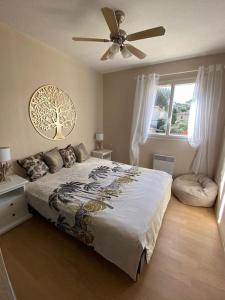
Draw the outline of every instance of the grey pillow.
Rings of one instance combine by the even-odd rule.
[[[26,158],[21,160],[17,160],[17,162],[21,167],[25,169],[26,173],[26,174],[29,178],[30,181],[34,181],[43,176],[46,175],[49,169],[45,162],[43,160],[43,152],[41,152],[37,154]]]
[[[62,157],[64,163],[64,167],[69,168],[74,165],[75,161],[76,163],[76,158],[75,154],[74,149],[71,145],[68,145],[66,148],[62,149],[59,150],[60,153]]]
[[[88,159],[89,158],[89,154],[87,150],[86,149],[85,145],[82,143],[81,142],[78,146],[74,147],[75,154],[78,162],[80,162],[80,163]]]
[[[50,173],[54,173],[60,170],[63,166],[63,160],[61,156],[57,147],[45,153],[44,154],[44,159],[49,168]]]

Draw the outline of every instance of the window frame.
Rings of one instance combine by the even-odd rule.
[[[163,139],[187,140],[187,135],[185,135],[171,134],[170,131],[172,118],[173,106],[173,102],[174,95],[175,85],[182,84],[192,84],[196,82],[196,77],[190,77],[188,78],[184,78],[168,79],[164,79],[160,80],[158,86],[162,86],[169,85],[171,86],[171,92],[169,100],[168,114],[168,118],[166,130],[165,134],[159,133],[149,133],[149,138]]]

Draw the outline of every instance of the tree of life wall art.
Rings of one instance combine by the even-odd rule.
[[[75,125],[76,119],[76,113],[74,105],[72,99],[63,91],[57,87],[52,85],[44,85],[36,90],[32,96],[30,101],[29,110],[30,118],[33,125],[39,134],[48,139],[53,140],[59,140],[63,139],[71,133]]]

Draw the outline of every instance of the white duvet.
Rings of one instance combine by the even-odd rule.
[[[29,183],[26,190],[26,194],[30,205],[36,209],[39,213],[52,222],[60,229],[76,237],[86,244],[93,246],[96,251],[123,270],[135,281],[141,256],[144,250],[146,250],[146,259],[148,263],[152,254],[156,240],[167,205],[170,198],[172,178],[169,174],[160,171],[142,168],[135,168],[130,166],[96,158],[90,158],[85,162],[75,165],[68,169],[64,168],[54,174],[49,174],[35,182]]]

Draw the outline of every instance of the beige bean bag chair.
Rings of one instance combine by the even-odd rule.
[[[178,177],[173,181],[172,190],[174,194],[179,200],[185,204],[194,206],[211,207],[214,203],[217,195],[218,189],[217,184],[208,177],[203,175],[188,174],[184,175]]]

